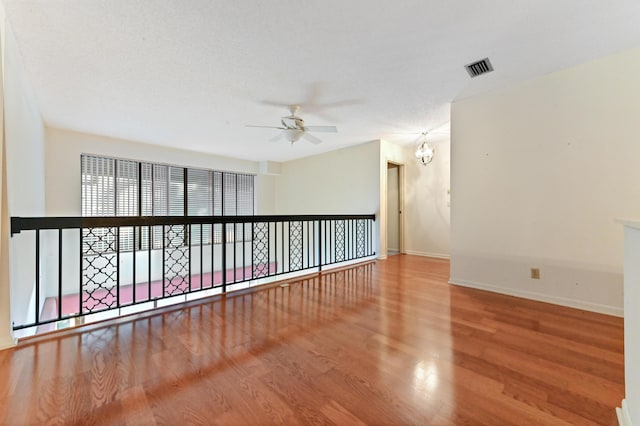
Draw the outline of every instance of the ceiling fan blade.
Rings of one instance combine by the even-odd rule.
[[[336,126],[305,126],[304,129],[306,131],[316,132],[320,132],[337,133],[337,130],[338,131]]]
[[[286,128],[280,127],[271,126],[253,125],[245,125],[245,127],[263,128],[267,128],[283,130]]]
[[[276,136],[270,139],[269,138],[269,142],[277,142],[282,139],[284,138],[284,132],[279,132]]]
[[[291,102],[285,102],[270,100],[264,100],[260,101],[260,103],[265,105],[274,106],[285,108],[288,108],[289,105],[291,105]]]
[[[318,144],[322,143],[322,140],[306,132],[304,132],[302,136],[302,138],[303,138],[310,142],[314,144]]]

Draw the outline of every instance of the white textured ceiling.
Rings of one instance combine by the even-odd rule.
[[[406,142],[416,137],[396,134],[447,126],[450,101],[501,87],[625,49],[640,46],[640,3],[636,0],[326,0],[320,1],[268,0],[5,0],[8,19],[15,36],[44,121],[50,126],[254,160],[284,161],[376,139]],[[339,134],[315,134],[324,140],[323,144],[268,142],[276,130],[245,128],[245,124],[277,125],[287,110],[272,103],[303,103],[300,113],[308,125],[337,125]],[[472,80],[463,67],[466,63],[489,56],[496,71]]]

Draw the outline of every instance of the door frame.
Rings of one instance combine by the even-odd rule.
[[[385,257],[388,257],[388,223],[389,213],[387,209],[388,185],[388,178],[387,180],[389,165],[398,169],[398,206],[399,210],[398,221],[399,254],[405,254],[405,240],[404,236],[405,222],[404,218],[405,214],[404,197],[405,181],[405,164],[387,159],[385,171],[387,173],[385,176],[385,204],[384,208],[386,213],[385,216],[384,230],[385,236]]]

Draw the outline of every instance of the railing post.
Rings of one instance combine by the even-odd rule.
[[[62,264],[63,245],[62,241],[63,235],[62,228],[58,228],[58,277],[57,310],[57,317],[59,321],[62,316]]]
[[[322,254],[322,220],[318,220],[318,253],[319,257],[318,266],[318,271],[321,272],[322,270],[323,259]]]
[[[79,228],[80,233],[79,238],[80,242],[79,247],[80,247],[79,254],[79,281],[78,314],[82,315],[83,311],[83,288],[84,266],[84,246],[83,227]]]
[[[227,280],[226,273],[226,264],[227,266],[226,258],[226,254],[227,236],[226,229],[227,231],[226,223],[222,223],[222,245],[221,249],[222,249],[221,255],[222,261],[221,259],[222,265],[222,292],[226,294],[226,284]]]
[[[35,236],[36,240],[35,241],[35,270],[36,268],[35,275],[35,324],[39,323],[40,319],[40,230],[37,228]]]
[[[120,305],[120,232],[121,228],[118,226],[116,229],[116,305],[119,309]]]

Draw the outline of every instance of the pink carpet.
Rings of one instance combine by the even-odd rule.
[[[140,283],[135,284],[135,302],[137,303],[169,296],[184,294],[197,290],[210,288],[222,285],[222,271],[217,271],[213,273],[197,274],[191,275],[191,288],[186,277],[175,277],[171,282],[159,280],[150,282]],[[105,310],[116,305],[117,299],[117,292],[115,287],[109,290],[101,289],[90,294],[86,292],[82,292],[82,314]],[[79,292],[62,296],[62,317],[81,312]],[[42,321],[57,318],[58,305],[58,297],[49,297],[45,301],[40,317]],[[134,286],[130,284],[119,287],[120,306],[131,305],[134,301]],[[242,281],[251,279],[252,266],[235,269],[237,281]],[[234,269],[227,269],[227,285],[233,285]],[[273,262],[269,266],[269,275],[277,271],[277,264]]]

